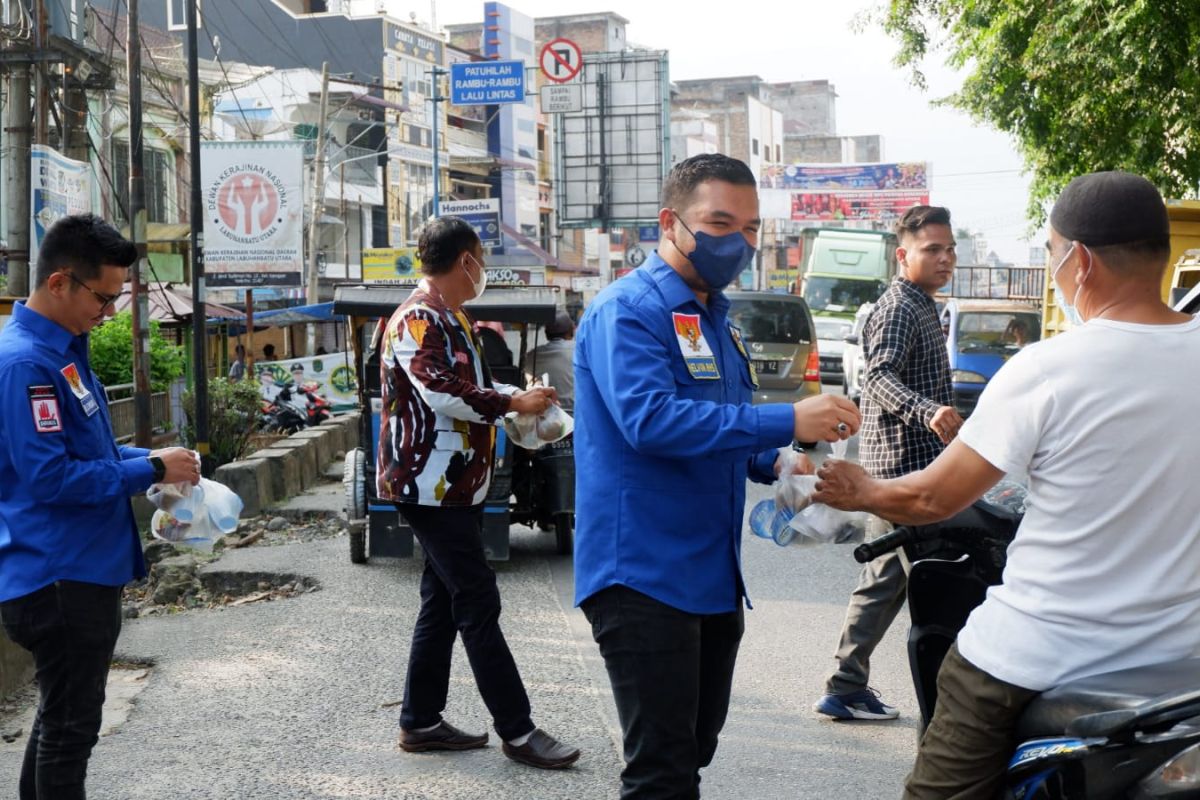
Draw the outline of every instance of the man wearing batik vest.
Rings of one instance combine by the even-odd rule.
[[[426,553],[419,610],[411,646],[400,721],[400,748],[408,752],[473,749],[487,745],[487,734],[469,734],[442,719],[448,693],[452,649],[459,631],[480,692],[509,759],[550,770],[570,766],[581,755],[534,726],[527,694],[499,624],[500,598],[494,573],[486,561],[481,538],[482,503],[488,492],[494,461],[495,428],[509,411],[538,414],[555,400],[554,390],[539,388],[523,391],[491,381],[463,303],[481,295],[487,283],[480,240],[470,225],[458,217],[441,217],[424,226],[417,246],[425,278],[384,326],[381,345],[382,415],[376,484],[380,498],[395,502]]]

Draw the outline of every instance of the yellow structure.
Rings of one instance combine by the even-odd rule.
[[[1190,287],[1200,282],[1200,260],[1193,258],[1183,259],[1188,250],[1200,249],[1200,200],[1166,200],[1171,235],[1171,255],[1163,278],[1162,295],[1164,301],[1169,303],[1172,287]],[[1049,273],[1055,265],[1048,263],[1043,310],[1043,339],[1069,328],[1062,313],[1054,303],[1053,282]]]

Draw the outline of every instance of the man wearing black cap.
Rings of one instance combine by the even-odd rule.
[[[570,316],[565,311],[560,311],[552,322],[545,326],[545,334],[548,341],[531,352],[527,361],[531,379],[537,379],[544,375],[548,376],[548,385],[556,389],[561,407],[568,412],[573,411],[574,397],[574,343],[575,326]]]
[[[993,378],[956,440],[929,467],[895,480],[873,480],[854,464],[826,461],[813,499],[844,509],[863,509],[904,525],[943,520],[976,500],[1005,474],[1028,477],[1029,507],[1009,551],[1002,582],[972,614],[944,661],[938,679],[938,702],[905,790],[905,798],[978,798],[996,796],[1014,745],[1016,721],[1031,698],[1053,687],[1088,676],[1200,656],[1200,520],[1189,498],[1200,470],[1200,448],[1178,443],[1179,420],[1191,419],[1200,389],[1200,319],[1174,312],[1160,300],[1161,279],[1169,257],[1168,219],[1162,197],[1146,179],[1117,171],[1076,177],[1064,190],[1051,215],[1050,251],[1054,289],[1074,329],[1019,351]]]

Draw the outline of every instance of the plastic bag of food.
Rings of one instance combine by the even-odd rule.
[[[147,498],[158,508],[151,520],[151,534],[157,538],[207,552],[211,552],[215,541],[223,535],[236,531],[240,514],[244,506],[243,501],[229,488],[218,482],[202,478],[197,487],[186,483],[153,484],[147,492]]]
[[[504,426],[505,432],[516,445],[529,450],[535,450],[564,438],[573,431],[573,418],[557,404],[551,404],[548,409],[540,414],[524,414],[511,412],[505,417]]]

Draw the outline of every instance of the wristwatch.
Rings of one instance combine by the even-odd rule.
[[[161,458],[157,456],[149,456],[148,459],[154,470],[154,483],[161,483],[165,477],[166,472],[166,468],[165,464]]]

